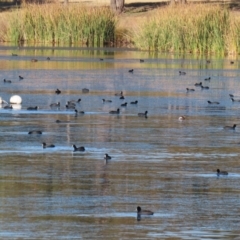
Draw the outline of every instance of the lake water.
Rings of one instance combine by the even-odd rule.
[[[224,126],[240,123],[240,102],[232,102],[228,94],[234,94],[235,100],[240,100],[240,62],[234,58],[234,64],[229,63],[231,59],[212,58],[209,64],[206,58],[197,58],[192,55],[176,56],[170,54],[156,55],[145,52],[113,49],[32,48],[0,46],[0,96],[8,102],[12,95],[21,95],[23,102],[10,111],[2,105],[0,111],[0,239],[240,239],[239,221],[240,201],[240,131],[237,124],[236,130],[224,130]],[[67,110],[65,106],[67,101],[80,99],[81,103],[76,104],[77,109],[86,113],[76,115],[73,109]],[[154,211],[154,215],[137,218],[136,206]],[[216,172],[217,168],[229,172],[228,176],[217,177]],[[73,153],[73,145],[85,147],[85,152]],[[55,145],[55,148],[42,149],[42,142]],[[205,90],[193,85],[199,82],[211,89]],[[122,91],[126,99],[120,100],[114,93]],[[111,115],[108,111],[120,109],[120,115]],[[50,108],[50,104],[60,102],[60,108]],[[39,106],[38,111],[27,111],[30,106]],[[138,113],[148,111],[148,117],[138,117]],[[41,130],[43,134],[27,134],[33,130]],[[106,162],[103,157],[107,153],[113,158]],[[88,88],[90,93],[82,94],[82,88]],[[186,93],[186,88],[195,88],[194,92]],[[220,104],[208,104],[207,100],[220,102]],[[57,87],[62,91],[60,95],[54,94]],[[183,115],[187,119],[179,122],[178,118]],[[103,103],[102,99],[112,100],[112,103]],[[10,79],[13,83],[4,83],[3,79]],[[179,71],[185,71],[187,75],[179,75]],[[138,104],[133,105],[129,102],[138,100]],[[36,58],[39,62],[31,62],[31,58]],[[18,75],[24,76],[24,80],[19,80]],[[128,103],[126,107],[120,107],[124,102]],[[210,82],[203,79],[211,77]],[[134,69],[133,73],[129,73],[129,69]]]

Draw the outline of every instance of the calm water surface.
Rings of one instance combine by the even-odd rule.
[[[0,46],[0,96],[7,101],[14,94],[20,95],[23,101],[21,106],[14,106],[14,110],[7,110],[0,106],[0,239],[240,239],[239,221],[240,203],[240,169],[239,165],[240,145],[240,129],[227,131],[222,128],[226,125],[240,124],[240,103],[231,101],[229,94],[234,94],[236,100],[240,100],[240,62],[234,58],[234,64],[230,64],[230,59],[212,59],[208,64],[205,58],[195,58],[191,55],[182,56],[164,55],[150,55],[144,52],[103,49],[31,48],[15,48]],[[75,107],[86,114],[75,116],[74,110],[67,110],[65,106],[67,101],[80,99],[82,101]],[[137,218],[136,209],[138,205],[145,209],[153,210],[155,215]],[[85,153],[73,153],[73,144],[86,147]],[[228,176],[217,177],[216,168],[230,172]],[[193,86],[198,81],[211,88],[206,90]],[[42,149],[42,142],[57,145],[52,149]],[[31,130],[43,130],[43,135],[28,135]],[[122,90],[126,100],[121,100],[114,94]],[[60,109],[51,109],[49,105],[60,101]],[[119,116],[109,114],[109,111],[120,108]],[[148,111],[148,118],[138,117],[138,113]],[[27,111],[29,106],[39,106],[38,111]],[[107,162],[103,159],[106,152],[113,158]],[[208,105],[207,100],[221,102],[217,105]],[[180,115],[186,115],[186,121],[177,121]],[[82,88],[90,88],[90,93],[82,94]],[[57,87],[63,92],[59,95],[54,94]],[[103,103],[102,98],[112,100],[112,103]],[[11,79],[11,84],[4,83],[2,79]],[[194,92],[186,93],[187,88],[195,88]],[[130,101],[138,100],[138,105],[131,105]],[[186,71],[186,75],[179,75],[179,71]],[[32,63],[31,58],[37,58],[38,62]],[[127,107],[119,106],[127,101]],[[18,57],[13,57],[11,53],[17,53]],[[128,69],[134,69],[134,73],[129,73]],[[203,80],[211,76],[210,82]],[[23,80],[18,79],[19,75],[24,76]],[[146,60],[140,64],[139,58]]]

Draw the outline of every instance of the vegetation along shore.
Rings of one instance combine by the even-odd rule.
[[[214,4],[190,4],[166,5],[151,10],[151,14],[145,12],[137,17],[132,13],[117,14],[112,11],[109,6],[96,6],[79,3],[65,5],[60,3],[48,3],[44,4],[23,4],[17,9],[1,12],[0,25],[0,42],[16,42],[39,43],[70,44],[86,46],[94,46],[99,47],[107,45],[113,46],[136,47],[143,50],[177,52],[209,53],[220,54],[238,54],[240,51],[240,15],[225,7]]]

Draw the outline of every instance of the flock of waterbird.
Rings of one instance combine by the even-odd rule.
[[[84,113],[86,112],[77,110],[77,104],[80,104],[81,100],[81,98],[80,98],[76,100],[68,100],[65,106],[67,110],[74,110],[76,116],[86,114]],[[1,98],[0,104],[2,104],[3,109],[9,109],[9,110],[13,109],[14,104],[21,104],[22,100],[20,96],[16,95],[14,96],[15,100],[16,101],[9,101],[9,103]],[[84,152],[86,147],[82,146],[78,147],[77,146],[73,144],[72,146],[73,148],[73,152]],[[57,103],[52,103],[48,106],[52,109],[60,109],[60,102],[55,102]],[[116,98],[117,97],[122,100],[126,100],[124,96],[123,91],[121,91],[114,94]],[[48,144],[44,142],[43,141],[42,146],[44,149],[49,148],[53,148],[56,146],[53,144]],[[39,106],[30,106],[26,108],[26,110],[31,111],[37,111],[39,108]],[[117,110],[113,110],[109,111],[109,114],[115,115],[119,115],[120,113],[120,108],[117,108]],[[42,131],[38,130],[33,130],[28,132],[28,134],[37,134],[39,135],[43,133]],[[147,118],[148,111],[144,111],[146,112],[142,112],[138,113],[138,116]],[[83,88],[81,93],[86,94],[90,92],[91,91],[87,88]],[[111,156],[110,156],[106,153],[104,157],[105,161],[111,160]],[[112,102],[112,100],[106,99],[102,99],[103,104]],[[2,81],[7,84],[11,84],[13,80],[9,80],[5,79]],[[58,95],[62,93],[62,91],[58,88],[54,92]],[[137,105],[138,104],[138,100],[136,100],[129,103],[129,104],[133,105]],[[125,102],[120,105],[120,107],[126,107],[128,103]],[[23,76],[19,75],[19,81],[24,80]],[[64,122],[60,120],[56,120],[56,123],[62,123]],[[133,74],[133,69],[132,69],[128,71]],[[12,56],[18,56],[13,54],[12,54]],[[46,59],[50,61],[50,58]]]
[[[76,104],[80,103],[82,99],[78,98],[80,99],[67,101],[66,105],[66,109],[73,109],[75,112],[75,117],[79,114],[84,114],[84,111],[78,111],[76,108]],[[138,205],[137,210],[138,219],[143,215],[152,215],[155,213],[149,210],[144,210]],[[3,109],[12,109],[12,105],[6,101],[0,98],[0,104],[4,104]],[[73,152],[85,152],[85,147],[83,146],[78,147],[73,143]],[[194,87],[198,87],[204,90],[208,90],[210,86],[204,86],[202,82],[198,82],[200,83],[195,83]],[[43,141],[42,146],[44,148],[53,148],[56,146],[53,144],[48,144]],[[123,101],[125,98],[122,91],[114,95]],[[228,175],[228,171],[220,171],[220,169],[217,169],[217,176],[224,175]],[[232,126],[224,126],[224,129],[229,130],[235,130],[237,125],[235,124]],[[50,104],[50,108],[60,108],[60,102]],[[38,130],[28,131],[28,134],[42,134],[42,131]],[[37,106],[31,106],[27,108],[27,110],[37,111],[40,108]],[[116,110],[111,110],[108,114],[120,114],[120,107]],[[147,118],[148,110],[142,113],[138,113],[138,116]],[[230,98],[231,98],[232,102],[240,102],[240,100],[234,99],[234,94],[229,94]],[[212,101],[208,100],[208,104],[218,105],[220,103],[216,101]],[[182,122],[188,118],[185,116],[181,116],[177,119]],[[104,159],[107,161],[113,158],[106,153]],[[83,88],[81,93],[89,93],[89,89]],[[193,92],[196,90],[193,88],[186,88],[187,92]],[[106,99],[102,99],[103,103],[110,103],[113,101]],[[61,89],[56,89],[55,93],[58,95],[62,93]],[[210,82],[212,77],[209,77],[204,79],[205,82]],[[134,105],[138,104],[138,100],[130,102],[130,104]],[[12,83],[11,80],[4,79],[3,82],[6,83]],[[182,71],[179,71],[179,75],[186,75],[186,72]],[[121,107],[126,107],[128,103],[126,102],[121,104]],[[131,69],[127,72],[133,73],[135,69]],[[19,75],[19,80],[23,80],[25,78]],[[31,59],[31,62],[37,62],[37,59]],[[56,123],[61,123],[62,121],[56,119]],[[12,56],[19,56],[16,54],[12,53]],[[141,64],[145,60],[140,59]],[[211,63],[208,59],[206,63]],[[229,63],[234,64],[233,60]],[[47,60],[49,61],[50,59],[48,56]],[[100,58],[100,62],[104,60]]]
[[[195,87],[199,87],[203,90],[205,89],[207,90],[211,88],[208,86],[203,86],[203,83],[201,82],[193,84]],[[224,126],[223,129],[228,130],[235,130],[237,124],[233,124],[233,126]],[[228,175],[228,172],[226,171],[220,171],[220,169],[217,169],[217,176],[224,175]],[[240,100],[235,100],[233,94],[229,94],[229,96],[233,103],[234,102],[240,102]],[[208,104],[217,105],[221,104],[217,101],[212,101],[208,100]],[[187,119],[187,117],[185,116],[181,116],[177,119],[180,121],[183,121]],[[187,93],[192,92],[196,91],[195,90],[194,88],[186,88],[187,92]],[[211,81],[211,77],[209,77],[204,79],[205,82],[209,82]],[[179,75],[186,75],[186,72],[180,71],[179,70]],[[234,62],[232,61],[229,63],[234,64]]]

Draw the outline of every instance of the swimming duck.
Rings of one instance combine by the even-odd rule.
[[[29,131],[28,134],[42,134],[42,131],[36,130],[32,130],[34,131]]]
[[[58,88],[55,92],[56,94],[60,94],[61,92]]]
[[[83,146],[79,147],[76,147],[76,145],[72,145],[74,149],[73,151],[75,152],[78,151],[82,152],[86,150],[85,149]]]
[[[232,102],[240,102],[240,100],[235,100],[232,96],[231,98]]]
[[[6,106],[2,107],[5,109],[13,109],[12,105],[8,105]]]
[[[50,59],[50,57],[47,57],[48,62]]]
[[[235,124],[232,126],[224,126],[224,129],[229,130],[235,130],[235,129],[237,125]]]
[[[76,115],[81,114],[82,114],[82,115],[86,113],[83,111],[78,111],[76,108],[75,111]]]
[[[28,107],[27,110],[38,110],[39,107],[37,106],[33,107]]]
[[[36,59],[31,59],[31,62],[38,62],[38,60]]]
[[[76,105],[74,104],[69,104],[65,105],[67,109],[75,109]]]
[[[23,80],[25,78],[19,75],[19,80]]]
[[[113,100],[108,100],[102,99],[103,103],[111,103],[112,101]]]
[[[120,109],[119,108],[115,111],[113,110],[108,113],[110,114],[119,114],[120,113]]]
[[[56,146],[52,144],[48,145],[44,142],[42,144],[43,148],[52,148]]]
[[[122,96],[118,99],[123,100],[126,98],[123,96]]]
[[[106,153],[104,159],[107,160],[111,160],[111,156],[110,156],[107,154]]]
[[[121,107],[126,107],[127,106],[127,102],[126,102],[122,104],[121,103]]]
[[[134,69],[131,69],[127,72],[132,73],[134,72]]]
[[[230,64],[234,64],[234,61],[230,61]]]
[[[201,87],[202,86],[202,82],[198,83],[193,84],[196,86],[200,86]]]
[[[89,89],[85,88],[83,88],[82,91],[82,93],[89,93]]]
[[[234,98],[234,95],[233,94],[229,94],[230,98]]]
[[[186,75],[186,72],[180,71],[179,70],[179,75]]]
[[[191,92],[196,90],[194,89],[192,89],[186,88],[187,92]]]
[[[77,99],[79,100],[73,100],[67,101],[67,104],[71,104],[80,103],[81,102],[81,98]]]
[[[122,90],[120,93],[115,93],[115,96],[122,96],[123,94]]]
[[[201,89],[209,89],[209,87],[207,86],[202,86],[201,84]]]
[[[155,213],[149,210],[142,210],[140,206],[138,206],[137,209],[137,214],[142,215],[152,215]]]
[[[50,104],[51,109],[53,107],[60,107],[60,102],[56,102],[58,103],[54,103]]]
[[[4,79],[3,82],[6,83],[13,83],[11,82],[13,81],[9,80]]]
[[[216,102],[206,101],[210,104],[221,104],[218,102]]]
[[[136,101],[130,102],[130,104],[137,104],[138,103],[137,99]]]
[[[218,169],[217,168],[217,173],[218,177],[220,175],[228,175],[228,172],[226,171],[221,171]]]
[[[177,119],[180,121],[186,120],[186,117],[185,116],[181,116]]]
[[[141,117],[147,117],[148,111],[145,111],[145,113],[138,113],[138,116]]]
[[[144,62],[144,60],[142,59],[140,59],[140,63]]]
[[[102,61],[105,59],[101,58],[98,60]]]
[[[206,63],[209,64],[212,62],[210,60],[206,60]]]
[[[203,79],[206,81],[210,81],[211,79],[211,77]]]
[[[12,53],[12,56],[18,56],[18,54],[16,54]]]

